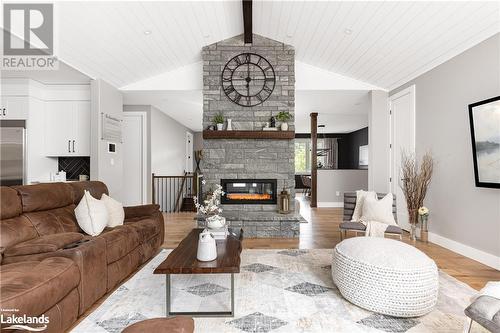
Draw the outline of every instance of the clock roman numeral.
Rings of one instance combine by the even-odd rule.
[[[241,60],[240,60],[239,56],[236,56],[234,59],[237,65],[238,66],[242,64]]]
[[[254,96],[261,102],[263,102],[263,98],[260,94],[260,93]]]
[[[234,99],[235,104],[236,103],[240,103],[239,102],[241,99],[242,95],[238,93],[237,94]]]
[[[270,96],[272,92],[272,91],[273,90],[266,85],[264,85],[263,90],[269,93]]]
[[[245,63],[250,63],[251,59],[251,55],[247,53],[246,55],[245,53]]]
[[[226,94],[227,95],[228,95],[235,91],[235,88],[231,85],[232,86],[225,87],[224,90]]]

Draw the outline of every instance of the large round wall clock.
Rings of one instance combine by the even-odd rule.
[[[243,53],[234,57],[227,62],[222,72],[222,87],[226,96],[232,101],[240,106],[249,107],[258,105],[262,103],[270,97],[275,87],[275,73],[271,64],[263,57],[254,53]]]

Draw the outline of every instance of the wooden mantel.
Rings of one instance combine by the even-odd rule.
[[[210,130],[204,130],[203,133],[203,139],[266,139],[287,140],[295,138],[295,131],[264,131],[236,130],[228,131],[224,130],[220,131]]]

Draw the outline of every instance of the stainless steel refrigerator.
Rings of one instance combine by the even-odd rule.
[[[25,158],[26,128],[24,120],[0,120],[0,185],[5,186],[20,185],[25,184]]]

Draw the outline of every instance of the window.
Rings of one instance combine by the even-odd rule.
[[[295,139],[295,174],[310,174],[311,170],[311,140],[307,138]],[[337,167],[335,163],[337,151],[336,144],[336,139],[322,138],[318,138],[317,145],[317,154],[318,168],[335,168]]]
[[[295,174],[306,174],[311,172],[311,153],[310,155],[311,147],[311,143],[310,139],[295,139]]]

